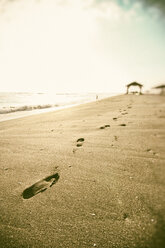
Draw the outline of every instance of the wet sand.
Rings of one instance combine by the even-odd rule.
[[[0,123],[0,248],[7,248],[31,247],[38,248],[48,247],[75,248],[102,247],[111,248],[165,248],[165,132],[165,97],[157,95],[122,95],[58,111],[6,121]]]

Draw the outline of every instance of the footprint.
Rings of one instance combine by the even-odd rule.
[[[28,199],[34,196],[39,193],[43,192],[49,188],[50,187],[51,187],[58,181],[59,177],[60,177],[58,173],[56,173],[54,174],[49,176],[37,182],[31,186],[27,188],[23,191],[22,195],[24,199]]]
[[[117,141],[118,140],[118,136],[114,136],[115,141]]]
[[[86,140],[84,138],[81,138],[77,139],[77,147],[80,147],[84,144],[82,143]]]
[[[81,147],[83,144],[82,143],[78,143],[77,146],[77,147]]]
[[[145,150],[148,152],[154,155],[157,155],[157,153],[153,151],[153,150],[149,148],[150,149]]]
[[[84,138],[81,138],[77,139],[77,142],[84,142],[85,139]]]
[[[117,120],[117,117],[114,117],[113,120]]]
[[[128,218],[128,214],[127,213],[123,213],[123,220],[126,220]]]
[[[126,124],[121,124],[118,126],[126,126]]]
[[[110,127],[110,125],[108,123],[107,125],[101,126],[100,129],[104,129],[108,127]]]

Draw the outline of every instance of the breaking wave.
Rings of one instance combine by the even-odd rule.
[[[12,107],[4,107],[1,109],[0,110],[0,114],[4,114],[16,112],[21,111],[28,111],[40,109],[45,109],[55,107],[59,107],[59,105],[57,104],[54,105],[50,104],[45,104],[43,105],[27,105],[14,107],[10,106]]]

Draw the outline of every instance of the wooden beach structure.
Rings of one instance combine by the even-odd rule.
[[[165,84],[161,84],[163,85],[159,85],[153,88],[154,89],[160,89],[161,91],[160,90],[160,95],[165,95]]]
[[[142,94],[142,89],[143,85],[137,82],[132,82],[126,85],[127,89],[126,94],[129,94],[129,90],[131,86],[137,86],[139,89],[139,94]],[[138,91],[132,91],[131,93],[136,94],[134,93],[138,93]]]

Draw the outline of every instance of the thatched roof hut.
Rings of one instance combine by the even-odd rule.
[[[135,82],[132,82],[126,85],[127,89],[127,93],[126,91],[127,95],[129,93],[129,89],[131,86],[135,86],[139,87],[139,94],[142,94],[141,90],[142,90],[143,85],[139,83],[134,81]],[[133,91],[133,93],[134,93],[134,92]]]
[[[161,84],[163,85],[159,85],[153,88],[154,89],[160,89],[161,90],[160,94],[165,95],[165,84]]]

